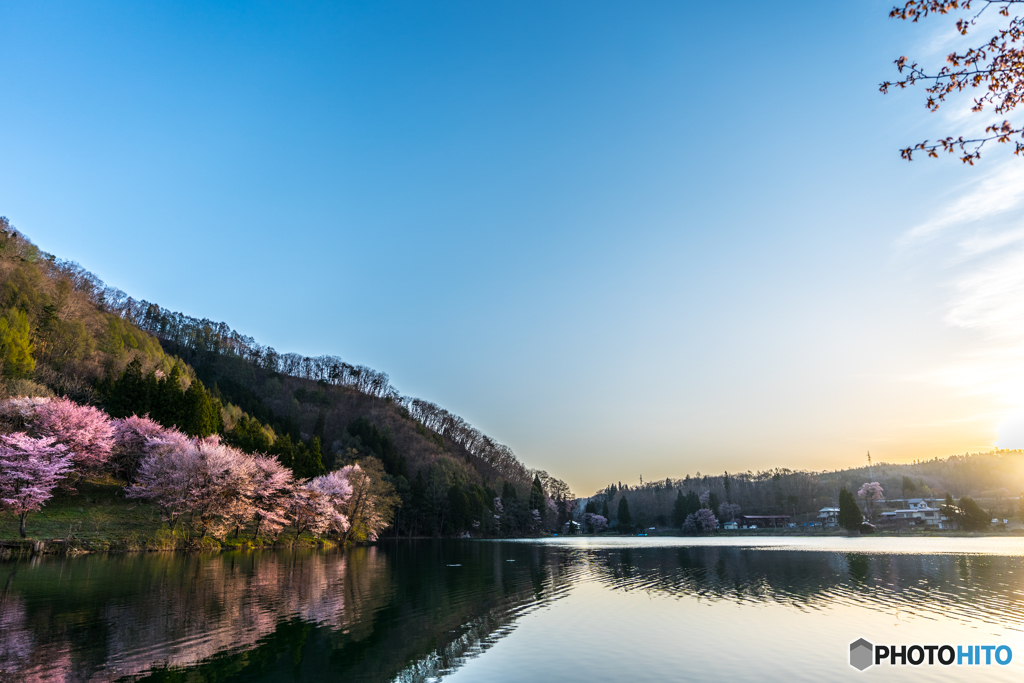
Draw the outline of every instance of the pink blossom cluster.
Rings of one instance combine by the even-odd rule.
[[[34,419],[36,411],[39,406],[49,402],[52,399],[44,397],[14,397],[0,402],[0,417],[10,421],[18,421],[25,422]]]
[[[26,519],[29,513],[40,509],[52,495],[52,491],[72,468],[72,458],[65,446],[54,443],[53,438],[35,438],[23,432],[0,436],[0,508],[12,511],[20,518],[20,536],[26,537]]]
[[[66,446],[74,461],[76,466],[84,472],[99,472],[110,456],[113,445],[114,423],[106,413],[95,407],[77,404],[65,398],[59,398],[40,404],[36,409],[32,430],[40,437],[51,438],[56,442]]]
[[[55,443],[63,445],[80,473],[95,473],[100,471],[109,459],[114,442],[115,422],[103,411],[94,407],[75,403],[65,398],[54,399],[33,397],[16,397],[0,402],[0,415],[9,422],[18,422],[26,428],[29,435],[39,438],[50,439]]]
[[[233,528],[237,534],[248,525],[255,525],[254,534],[276,537],[287,524],[296,527],[297,535],[306,531],[319,535],[330,532],[344,535],[350,528],[347,506],[354,493],[353,478],[365,477],[357,464],[307,481],[296,481],[291,471],[271,455],[248,454],[221,442],[218,436],[195,440],[176,430],[165,428],[147,417],[110,418],[103,410],[64,399],[19,398],[0,401],[0,419],[26,427],[26,431],[0,436],[0,509],[12,509],[22,520],[22,535],[27,514],[40,508],[69,474],[97,474],[105,470],[129,481],[127,496],[149,500],[159,507],[165,520],[175,528],[181,523],[203,536],[221,537]],[[362,501],[360,511],[366,518],[373,519],[373,500]]]
[[[706,534],[711,533],[717,529],[718,525],[718,521],[712,511],[707,508],[702,508],[694,514],[694,520],[698,533],[702,533]]]
[[[884,499],[883,488],[879,482],[870,482],[862,485],[857,494],[858,497],[864,498],[869,501],[878,501]]]
[[[291,472],[274,457],[260,454],[248,454],[223,443],[215,436],[199,439],[192,439],[174,430],[166,430],[161,434],[147,439],[145,456],[140,463],[135,483],[128,490],[128,497],[148,499],[162,509],[164,519],[175,528],[182,522],[202,536],[222,537],[233,528],[238,535],[242,528],[255,523],[255,535],[265,534],[274,538],[286,524],[295,527],[297,536],[306,531],[318,536],[328,532],[343,533],[349,529],[349,520],[342,511],[353,490],[343,469],[306,481],[295,481]]]

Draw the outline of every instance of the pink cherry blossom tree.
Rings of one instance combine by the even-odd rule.
[[[345,513],[346,505],[353,496],[354,489],[348,478],[353,467],[359,472],[359,465],[353,465],[329,473],[310,480],[305,486],[311,490],[317,493],[328,502],[329,508],[327,530],[333,531],[338,534],[345,534],[350,528],[350,519]]]
[[[171,525],[172,529],[176,528],[181,516],[190,510],[190,496],[194,483],[198,477],[197,451],[193,440],[176,430],[167,430],[158,436],[147,439],[147,453],[140,463],[134,483],[126,489],[127,498],[138,498],[150,500],[160,508],[163,520]]]
[[[32,430],[36,436],[52,439],[56,442],[66,446],[78,469],[83,473],[97,473],[110,456],[113,444],[114,426],[109,416],[100,409],[90,406],[77,404],[65,398],[58,398],[36,406]]]
[[[604,516],[593,513],[585,513],[583,518],[586,526],[590,528],[595,532],[600,532],[605,530],[608,526],[608,520]]]
[[[693,535],[702,534],[709,534],[717,530],[718,522],[713,512],[707,508],[702,508],[696,512],[689,514],[685,520],[682,529],[684,533]]]
[[[72,458],[65,445],[55,444],[53,438],[34,438],[22,432],[0,436],[0,507],[11,510],[20,518],[20,537],[26,538],[26,519],[29,513],[40,509],[52,495],[52,489],[72,470]]]
[[[706,508],[702,508],[694,514],[694,520],[698,533],[709,534],[715,531],[718,526],[718,521],[712,511]]]
[[[162,509],[164,519],[174,527],[187,513],[189,526],[200,533],[201,539],[209,535],[221,538],[231,526],[237,529],[253,518],[255,511],[252,503],[259,480],[259,470],[254,457],[222,443],[217,436],[194,440],[174,430],[167,430],[162,435],[146,440],[148,453],[140,464],[135,484],[128,489],[128,497],[150,499]]]
[[[856,495],[865,500],[868,510],[868,517],[871,518],[873,503],[883,499],[883,488],[879,482],[872,482],[868,483],[864,483]]]
[[[253,518],[253,509],[251,503],[255,488],[257,468],[251,456],[220,442],[219,437],[214,435],[196,441],[199,469],[190,494],[192,505],[192,519],[204,538],[208,535],[222,537],[228,528],[234,525],[236,529]]]
[[[114,420],[113,445],[108,467],[115,475],[129,482],[133,481],[141,461],[148,453],[152,440],[158,439],[167,431],[164,427],[147,416],[141,417],[133,415],[123,419]]]
[[[295,541],[299,538],[301,534],[307,531],[318,537],[329,529],[334,518],[336,511],[328,497],[309,487],[306,482],[302,482],[294,488],[288,500],[288,516],[290,524],[295,528]]]
[[[250,503],[252,507],[252,518],[255,522],[254,538],[258,540],[261,532],[265,532],[275,538],[282,528],[288,524],[288,504],[294,488],[294,479],[291,469],[281,464],[276,457],[258,454],[253,457],[256,470],[254,491]]]
[[[38,407],[53,400],[46,397],[13,397],[0,401],[0,421],[4,422],[5,431],[26,431],[35,420]]]
[[[387,480],[385,471],[381,462],[376,458],[369,456],[361,459],[359,463],[341,468],[338,472],[351,486],[353,491],[344,504],[343,511],[349,522],[349,527],[344,533],[344,541],[357,540],[375,540],[379,535],[391,522],[394,507],[400,502],[393,487]]]

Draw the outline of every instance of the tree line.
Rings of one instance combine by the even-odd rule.
[[[344,387],[394,404],[432,431],[460,446],[493,469],[504,479],[529,484],[530,472],[518,459],[510,448],[493,440],[460,417],[428,401],[401,395],[391,384],[387,374],[361,365],[349,363],[334,355],[310,357],[292,353],[282,353],[232,329],[225,323],[190,316],[164,308],[155,303],[135,299],[119,289],[106,285],[102,280],[73,261],[63,260],[41,251],[4,218],[0,218],[0,231],[7,253],[39,266],[53,280],[66,283],[69,290],[81,295],[99,311],[114,315],[138,330],[171,344],[179,356],[200,358],[209,354],[235,357],[270,373],[278,373],[335,387]],[[0,320],[0,344],[2,344],[4,323]],[[123,349],[126,341],[110,342],[115,348],[119,342]],[[138,346],[139,340],[130,340],[126,344]]]
[[[218,435],[224,444],[250,454],[272,455],[297,478],[319,477],[369,456],[379,459],[385,476],[400,494],[400,512],[391,533],[421,535],[473,533],[529,533],[559,524],[558,514],[548,515],[548,505],[528,507],[524,501],[538,479],[547,501],[566,501],[573,497],[564,481],[525,468],[510,450],[434,403],[399,396],[382,373],[329,356],[310,358],[275,352],[221,324],[174,313],[112,289],[79,265],[42,252],[4,219],[0,227],[0,257],[10,264],[0,279],[0,369],[8,394],[50,397],[58,394],[99,407],[118,420],[139,414],[196,439]],[[299,410],[290,407],[287,396],[279,413],[272,409],[247,368],[252,368],[268,382],[288,382]],[[340,426],[334,421],[329,444],[325,422],[336,403],[350,391],[369,400]],[[405,428],[406,423],[436,451],[430,454],[403,434],[400,446],[389,426]],[[516,499],[502,493],[508,484],[516,493]],[[209,370],[218,364],[230,372]],[[411,445],[417,460],[408,461]]]

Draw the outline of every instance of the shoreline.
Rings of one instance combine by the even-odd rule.
[[[200,553],[242,551],[304,549],[321,550],[346,548],[345,544],[336,540],[304,537],[288,542],[255,542],[250,538],[205,539],[201,541],[183,539],[173,544],[148,544],[135,536],[97,540],[73,538],[30,538],[22,539],[0,538],[0,561],[47,555],[71,555],[169,552]],[[962,531],[886,531],[863,535],[846,533],[841,531],[817,533],[793,533],[786,530],[767,529],[723,532],[702,536],[690,536],[670,531],[652,532],[644,535],[611,533],[562,535],[543,534],[513,537],[440,537],[424,536],[402,537],[384,537],[370,543],[353,543],[348,546],[409,542],[466,540],[479,541],[518,541],[583,538],[594,539],[625,539],[638,538],[747,539],[752,540],[774,538],[811,539],[844,538],[855,539],[890,538],[932,540],[946,538],[1024,538],[1024,529],[970,532]]]

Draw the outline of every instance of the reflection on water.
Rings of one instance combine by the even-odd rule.
[[[709,600],[783,604],[802,609],[825,609],[847,605],[864,608],[898,608],[910,615],[985,621],[1015,630],[1024,630],[1024,594],[1015,573],[1020,565],[1020,558],[982,555],[872,555],[861,553],[809,553],[741,548],[687,547],[674,549],[626,550],[592,550],[587,552],[593,578],[613,589],[646,591],[675,596],[692,596]]]
[[[840,640],[862,626],[861,613],[885,613],[904,624],[907,619],[966,625],[998,635],[1024,631],[1024,602],[1018,557],[1003,555],[817,551],[744,547],[714,544],[687,546],[640,541],[617,543],[410,542],[332,552],[296,551],[225,553],[215,555],[145,554],[52,558],[0,563],[0,675],[11,680],[101,681],[124,679],[178,680],[186,670],[190,681],[267,680],[425,681],[444,676],[486,653],[522,624],[538,637],[558,638],[562,646],[549,654],[552,669],[585,655],[570,629],[557,621],[558,609],[575,590],[587,587],[588,605],[616,595],[615,609],[648,601],[699,603],[735,618],[767,606],[793,614],[828,613]],[[845,665],[836,658],[824,658],[820,667]],[[683,638],[700,639],[699,623]]]
[[[158,681],[172,671],[199,666],[194,680],[220,680],[233,676],[271,680],[292,680],[294,676],[344,675],[345,680],[411,680],[436,675],[484,648],[522,613],[555,598],[567,585],[559,553],[537,548],[422,542],[335,552],[316,551],[228,553],[206,556],[174,554],[135,554],[0,563],[0,671],[18,680],[114,680],[148,674]]]

